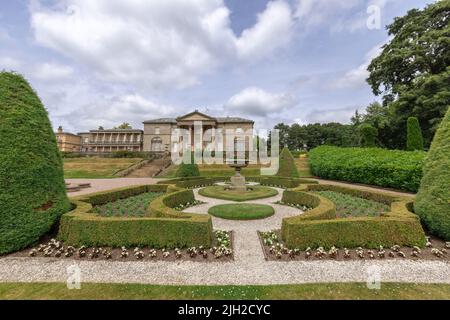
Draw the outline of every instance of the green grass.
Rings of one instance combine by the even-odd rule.
[[[172,286],[129,284],[104,284],[82,283],[80,290],[68,290],[65,283],[0,283],[0,299],[16,300],[20,299],[43,300],[97,299],[116,300],[126,299],[167,300],[230,300],[235,299],[244,300],[266,300],[270,299],[303,300],[329,299],[360,300],[409,300],[413,299],[426,300],[433,299],[450,300],[450,284],[417,284],[395,283],[382,283],[380,290],[369,290],[364,283],[303,284],[297,285],[244,286]]]
[[[232,177],[235,173],[235,169],[231,168],[227,165],[223,164],[222,165],[214,164],[212,165],[199,165],[200,176],[205,177]],[[251,165],[247,168],[243,168],[241,173],[245,176],[260,176],[260,166],[256,165]],[[163,174],[158,176],[157,178],[175,178],[179,166],[175,165],[171,165]]]
[[[223,186],[211,186],[199,190],[199,194],[203,196],[225,200],[236,201],[240,202],[244,201],[260,199],[276,196],[278,193],[278,191],[272,188],[260,186],[253,186],[251,191],[242,191],[226,190],[227,187]]]
[[[225,204],[211,207],[207,212],[212,215],[223,219],[234,220],[252,220],[263,219],[272,216],[274,213],[274,208],[268,205],[256,204]]]
[[[305,155],[300,155],[299,158],[295,158],[295,162],[297,169],[299,173],[299,177],[302,178],[312,177],[313,176],[310,170],[310,166],[308,157]]]
[[[141,158],[108,158],[91,157],[87,158],[70,158],[64,159],[64,177],[67,179],[83,178],[87,179],[92,178],[114,178],[117,172],[124,170],[133,165],[136,164],[142,160]]]
[[[161,195],[161,193],[153,192],[148,192],[135,196],[98,206],[95,206],[92,211],[100,216],[113,217],[123,216],[124,217],[130,217],[143,216],[147,213],[148,207],[151,201],[157,197]]]
[[[381,213],[386,212],[390,210],[389,206],[383,203],[352,196],[350,195],[333,191],[317,191],[313,193],[317,193],[329,199],[335,203],[337,216],[341,218],[350,217],[358,217],[369,216],[371,217],[380,216]]]

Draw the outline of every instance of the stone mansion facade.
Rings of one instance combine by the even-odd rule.
[[[213,143],[218,132],[222,132],[222,140],[224,145],[226,145],[226,134],[227,130],[231,130],[241,132],[248,132],[254,128],[254,121],[237,117],[213,117],[195,110],[194,112],[175,118],[163,118],[144,121],[144,130],[136,129],[101,129],[78,133],[80,144],[79,148],[74,148],[73,151],[87,152],[92,153],[107,153],[126,150],[137,152],[172,152],[173,144],[188,143],[194,149],[195,134],[194,125],[201,123],[202,127],[200,131],[200,135],[208,131],[212,134],[208,141]],[[175,129],[184,129],[185,135],[175,139],[172,135]],[[187,138],[191,141],[182,141]],[[203,137],[198,137],[201,142]],[[204,142],[202,148],[207,144]],[[246,142],[249,143],[249,136]],[[70,151],[66,149],[63,151]]]

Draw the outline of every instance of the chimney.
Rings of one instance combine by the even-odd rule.
[[[57,131],[59,132],[57,133],[62,133],[63,131],[63,130],[62,126],[59,126]]]

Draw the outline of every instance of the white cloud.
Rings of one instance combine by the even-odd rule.
[[[72,67],[55,63],[42,63],[36,67],[33,73],[34,77],[40,80],[49,81],[59,81],[70,78],[73,75],[74,71]]]
[[[344,108],[324,110],[315,110],[309,113],[306,117],[307,123],[328,123],[332,122],[345,123],[349,123],[351,118],[354,114],[358,107],[351,107],[347,108]]]
[[[273,93],[267,92],[260,88],[254,87],[250,87],[243,90],[229,99],[229,100],[224,107],[228,112],[228,110],[255,116],[266,116],[272,113],[278,113],[289,107],[291,107],[295,104],[295,100],[291,95],[284,93]]]
[[[364,29],[368,30],[366,23],[369,16],[367,12],[367,8],[374,5],[382,9],[390,2],[399,1],[397,0],[297,0],[297,4],[295,13],[295,17],[300,19],[300,23],[307,27],[316,27],[320,25],[326,25],[331,32],[339,32],[346,31],[353,32]]]
[[[0,56],[0,70],[12,70],[17,71],[17,69],[21,67],[22,63],[18,60],[14,58],[7,56]]]
[[[294,23],[290,6],[283,1],[279,1],[275,2],[269,2],[265,11],[258,15],[258,22],[251,28],[243,31],[242,35],[237,41],[238,55],[245,59],[250,59],[255,56],[267,55],[274,50],[287,44],[291,37],[291,31]]]
[[[354,88],[362,86],[366,84],[366,80],[369,76],[369,73],[367,69],[373,59],[377,57],[382,51],[382,47],[386,42],[385,42],[374,47],[366,54],[365,59],[363,63],[357,67],[348,71],[342,76],[332,81],[330,85],[331,88],[341,89],[344,88]]]
[[[221,0],[197,0],[193,1],[177,0],[164,1],[156,0],[99,0],[95,1],[73,0],[66,0],[63,5],[49,8],[40,3],[31,7],[31,23],[35,38],[38,43],[58,51],[93,70],[102,79],[135,84],[148,85],[153,88],[170,87],[184,88],[198,83],[201,76],[212,72],[217,66],[237,58],[248,59],[263,58],[288,42],[292,21],[290,7],[283,1],[269,2],[265,11],[259,15],[258,22],[252,28],[243,31],[241,38],[236,37],[230,26],[229,10]]]

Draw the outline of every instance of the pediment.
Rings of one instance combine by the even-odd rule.
[[[177,121],[216,121],[216,119],[212,117],[202,113],[198,111],[193,111],[195,112],[192,112],[183,116],[177,118]]]

